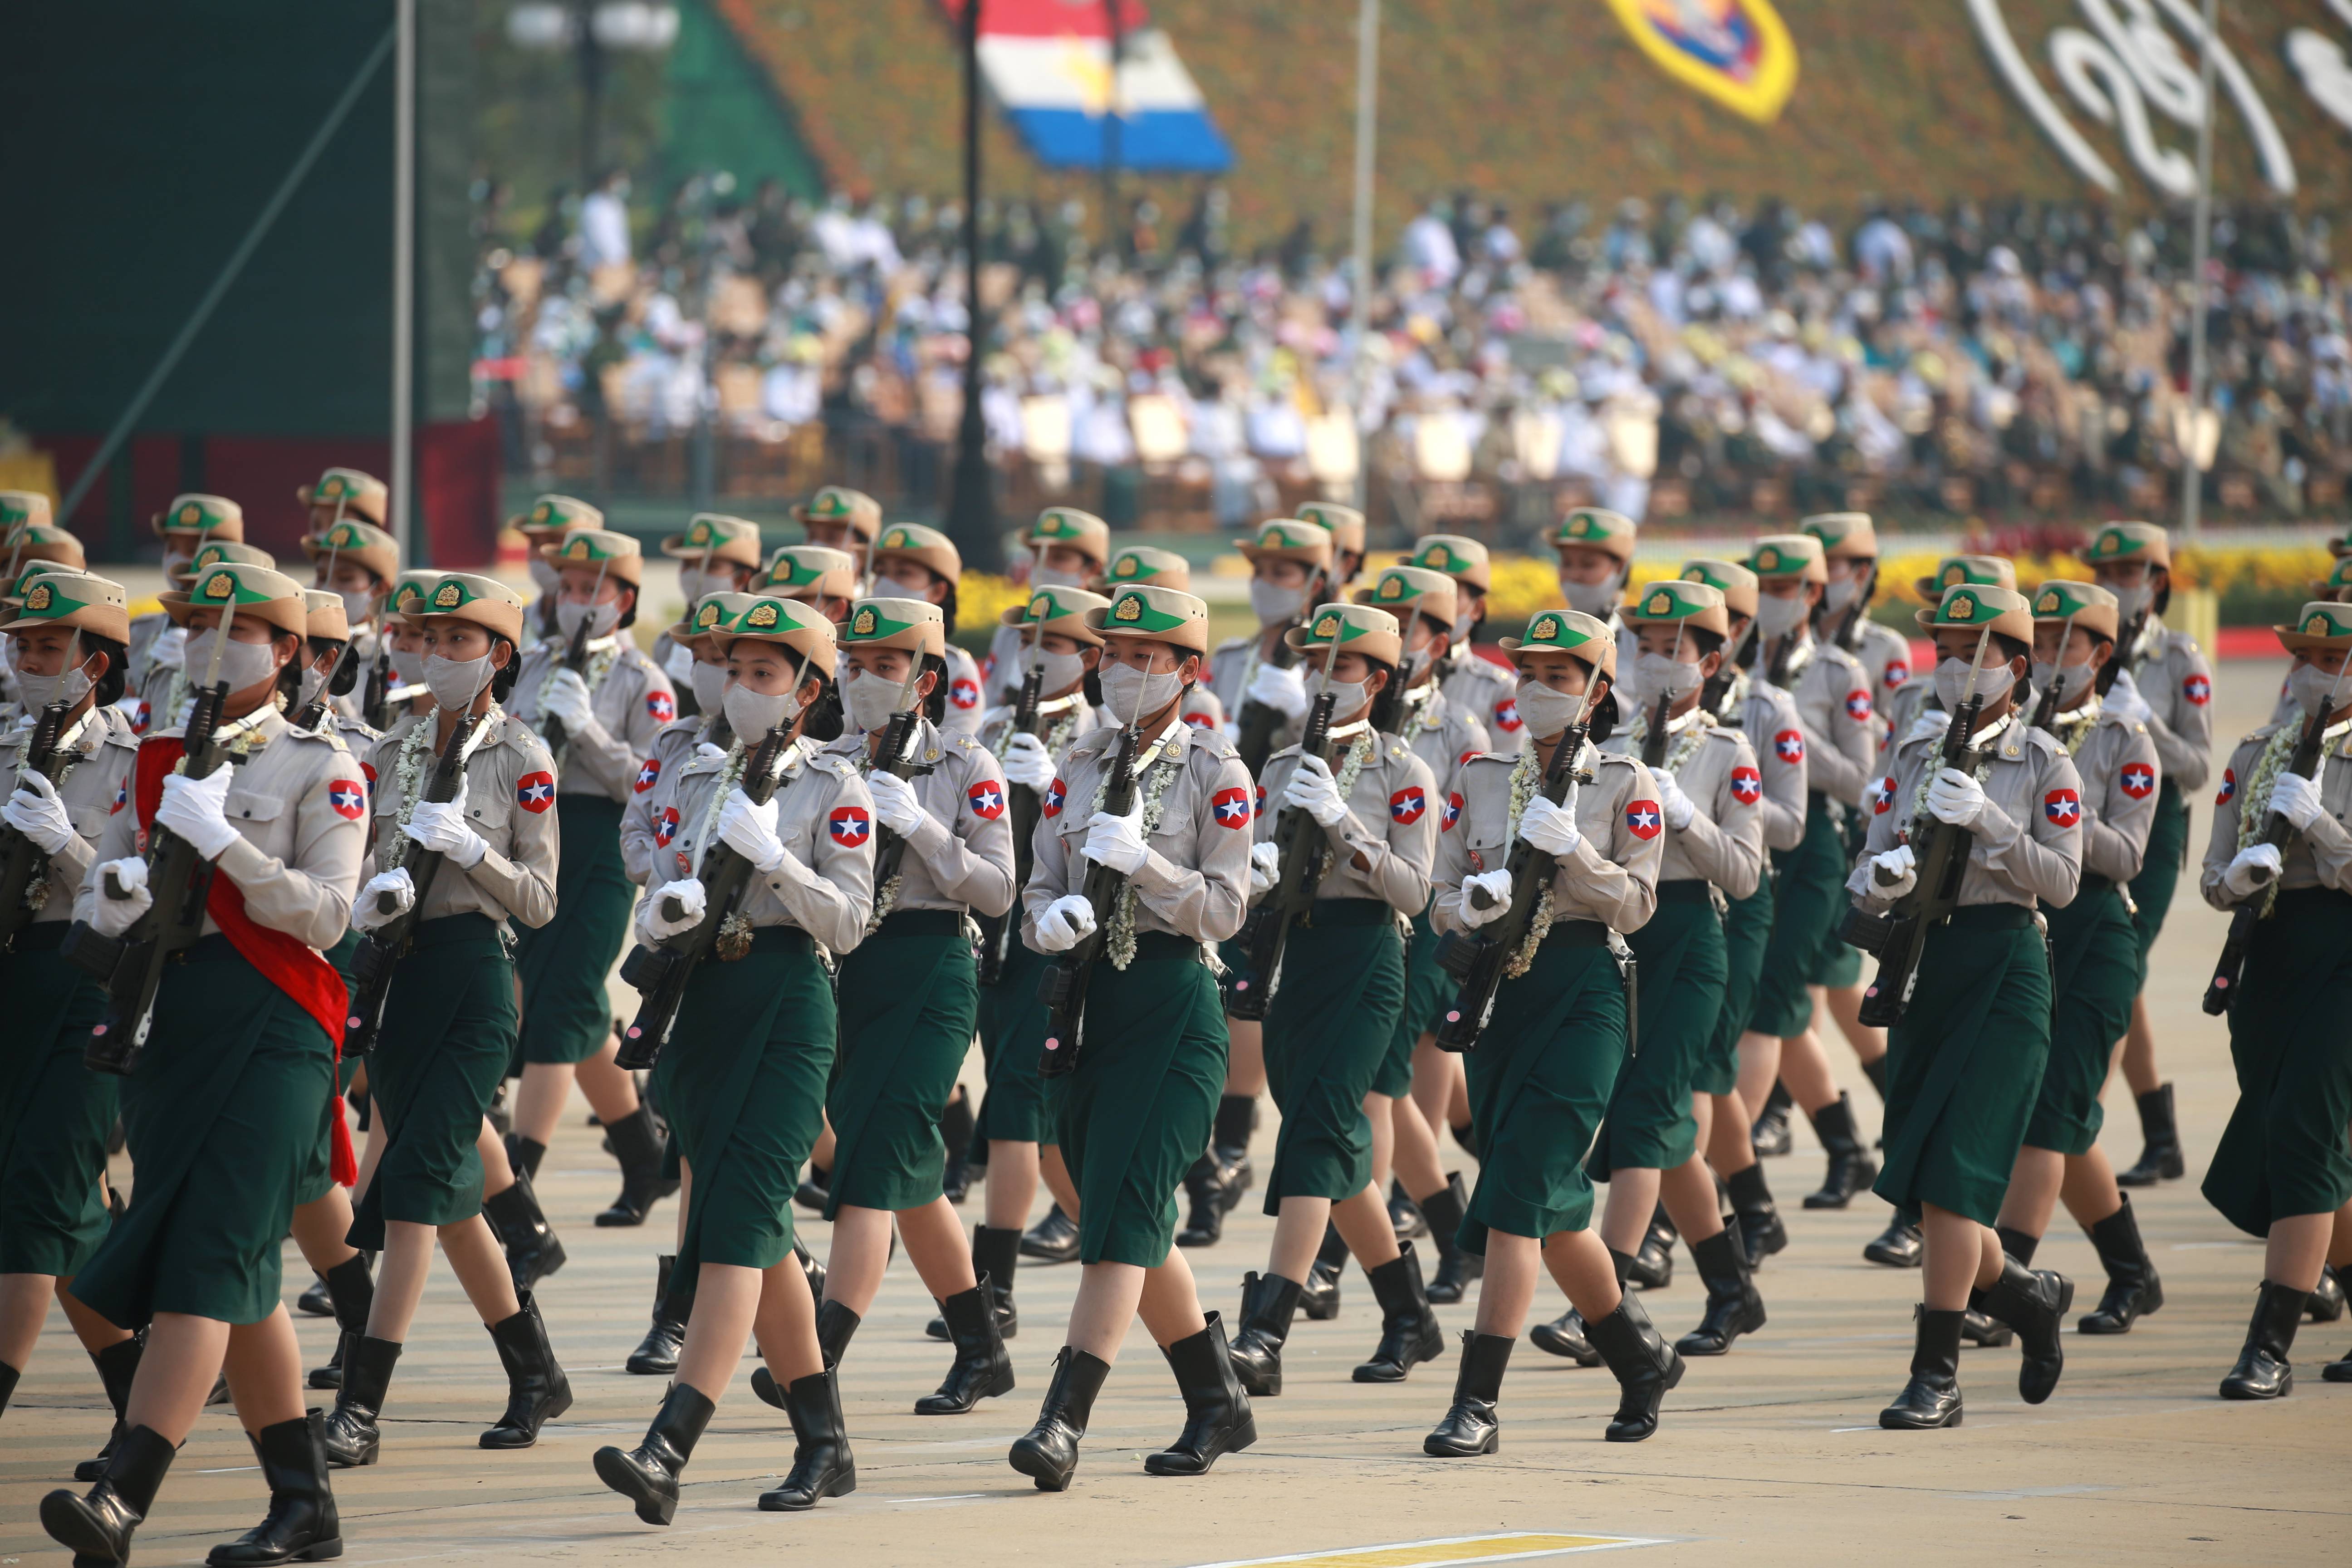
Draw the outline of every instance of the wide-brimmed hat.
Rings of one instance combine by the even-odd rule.
[[[913,523],[893,522],[885,528],[871,547],[871,554],[877,560],[887,556],[909,559],[923,565],[940,578],[951,583],[958,581],[961,571],[961,553],[948,535],[936,529]]]
[[[1465,536],[1448,534],[1433,534],[1423,537],[1405,563],[1446,574],[1458,583],[1483,593],[1491,586],[1491,564],[1489,552],[1484,543]]]
[[[1191,574],[1190,561],[1174,552],[1150,546],[1134,545],[1121,548],[1111,556],[1106,574],[1106,581],[1114,586],[1129,583],[1146,583],[1189,592]]]
[[[387,597],[385,614],[398,616],[414,606],[428,588],[437,582],[443,574],[429,568],[415,568],[396,574]]]
[[[1296,509],[1295,517],[1324,528],[1332,536],[1335,552],[1352,553],[1360,557],[1365,551],[1367,531],[1365,515],[1354,507],[1328,501],[1310,500],[1302,503]]]
[[[305,588],[306,637],[314,641],[348,642],[351,636],[347,611],[340,594],[330,590]]]
[[[1827,584],[1826,560],[1821,541],[1807,533],[1765,535],[1759,538],[1746,563],[1761,578],[1798,577],[1807,583]]]
[[[50,499],[46,492],[16,489],[0,489],[0,535],[5,535],[22,526],[48,526],[54,521]]]
[[[384,482],[358,469],[330,466],[314,485],[297,487],[296,499],[309,507],[341,507],[347,515],[354,514],[380,527],[386,520],[388,510],[388,488]]]
[[[346,518],[300,540],[301,549],[315,563],[331,555],[336,559],[357,562],[387,584],[398,574],[399,546],[392,534],[371,523]]]
[[[152,521],[158,537],[179,535],[233,541],[243,540],[243,514],[238,503],[222,497],[199,493],[183,493]]]
[[[792,517],[804,525],[813,522],[845,524],[860,537],[870,541],[881,529],[880,503],[864,492],[845,487],[826,486],[818,489],[808,500],[791,509]]]
[[[1044,509],[1024,537],[1024,543],[1041,553],[1047,547],[1063,544],[1078,550],[1100,566],[1109,555],[1109,528],[1102,519],[1079,509],[1055,506]]]
[[[835,638],[842,647],[895,647],[943,658],[945,647],[944,618],[940,606],[926,601],[893,596],[875,596],[854,601],[846,619],[836,626]]]
[[[2169,536],[2163,527],[2144,521],[2117,521],[2104,525],[2087,546],[2077,552],[2078,559],[2093,566],[2144,562],[2152,567],[2170,568]]]
[[[0,560],[14,561],[18,574],[36,562],[56,563],[79,569],[87,565],[86,551],[79,539],[67,530],[44,521],[21,522],[0,534]]]
[[[2033,637],[2033,615],[2027,599],[2012,589],[1990,584],[1959,584],[1946,590],[1937,605],[1916,611],[1915,618],[1920,628],[1932,634],[1940,629],[1982,630],[1989,623],[1995,634],[2009,637],[2031,647]]]
[[[1208,608],[1203,601],[1189,593],[1146,584],[1137,584],[1114,588],[1107,607],[1086,612],[1086,625],[1101,635],[1147,638],[1166,642],[1181,650],[1205,655],[1208,650]]]
[[[722,590],[702,595],[684,610],[679,621],[664,631],[674,644],[687,645],[697,639],[724,635],[751,605],[764,595]]]
[[[526,513],[511,521],[537,546],[576,528],[603,529],[604,521],[603,510],[574,497],[551,493],[539,496]]]
[[[2051,579],[2038,585],[2032,595],[2032,616],[2036,622],[2063,625],[2071,619],[2075,626],[2111,641],[2117,637],[2120,624],[2119,601],[2115,594],[2098,584],[2070,579]]]
[[[1691,628],[1710,632],[1722,638],[1729,637],[1729,614],[1723,591],[1703,581],[1661,579],[1649,584],[1633,601],[1620,607],[1617,617],[1626,625],[1682,623]]]
[[[1616,511],[1596,507],[1574,507],[1553,531],[1549,542],[1555,549],[1579,547],[1598,550],[1612,556],[1622,564],[1633,560],[1638,529],[1633,520]]]
[[[710,632],[726,649],[740,639],[777,643],[806,657],[811,667],[832,679],[837,668],[837,641],[835,626],[803,601],[772,595],[752,596],[752,602],[737,614],[726,627]]]
[[[1296,519],[1275,519],[1261,524],[1254,539],[1236,543],[1236,551],[1253,563],[1266,559],[1291,560],[1319,569],[1330,565],[1335,544],[1330,531],[1317,524]]]
[[[664,539],[659,546],[663,553],[673,558],[699,560],[707,556],[709,562],[756,569],[763,563],[760,528],[754,521],[722,514],[698,512],[690,517],[684,533]]]
[[[177,584],[186,584],[197,574],[213,565],[229,563],[257,566],[275,571],[277,567],[275,556],[259,547],[231,540],[212,540],[201,544],[186,565],[170,572],[171,580]]]
[[[1402,563],[1382,569],[1370,586],[1353,595],[1356,604],[1373,605],[1397,616],[1415,614],[1433,618],[1450,632],[1458,612],[1459,595],[1454,578],[1443,572]]]
[[[0,624],[0,634],[47,626],[72,626],[119,643],[128,641],[127,596],[122,584],[87,572],[59,569],[47,572],[26,585],[24,595],[8,601],[9,607]]]
[[[427,620],[436,617],[450,617],[476,623],[520,646],[523,636],[525,606],[520,595],[495,578],[470,573],[454,572],[442,574],[403,616],[410,626],[421,629]]]
[[[754,590],[797,599],[825,597],[849,599],[856,596],[856,562],[849,553],[828,545],[799,544],[781,547],[769,557],[763,575],[755,580]]]
[[[2321,600],[2305,604],[2293,626],[2273,626],[2273,629],[2283,646],[2291,652],[2316,649],[2352,649],[2352,605],[2335,601]]]
[[[2322,599],[2336,598],[2340,599],[2352,591],[2352,553],[2337,557],[2333,569],[2327,577],[2312,583],[2309,589],[2314,597]]]
[[[1613,682],[1617,659],[1616,639],[1606,624],[1596,617],[1571,610],[1547,610],[1530,619],[1525,637],[1499,637],[1497,646],[1517,664],[1521,655],[1538,652],[1562,652],[1585,663]]]
[[[1685,561],[1679,574],[1682,581],[1705,584],[1720,591],[1727,614],[1752,617],[1757,614],[1760,581],[1753,571],[1742,563],[1720,559],[1701,557]]]
[[[1110,599],[1087,590],[1056,585],[1034,590],[1024,603],[1005,609],[1000,618],[1000,625],[1025,629],[1036,628],[1039,637],[1050,633],[1068,636],[1090,646],[1100,646],[1103,637],[1087,619],[1090,612],[1108,611]]]
[[[169,590],[158,595],[160,604],[173,625],[184,626],[196,611],[233,605],[236,619],[256,618],[299,637],[308,636],[308,614],[303,585],[271,568],[250,563],[223,561],[202,571],[185,590]]]
[[[1361,605],[1334,603],[1318,606],[1305,624],[1286,630],[1284,640],[1289,647],[1319,660],[1335,643],[1339,651],[1358,654],[1394,668],[1402,662],[1402,638],[1397,617],[1384,610]]]
[[[574,568],[593,569],[601,567],[608,576],[634,586],[641,584],[643,569],[642,548],[633,536],[602,529],[578,528],[564,534],[562,538],[539,547],[539,555],[560,570]]]
[[[1950,587],[1963,585],[1995,586],[2014,590],[2017,585],[2014,563],[2001,556],[1979,554],[1958,554],[1940,558],[1934,575],[1916,580],[1915,586],[1921,596],[1934,604]]]
[[[1822,542],[1827,559],[1875,559],[1880,552],[1873,521],[1867,512],[1843,511],[1811,515],[1801,520],[1799,530]]]

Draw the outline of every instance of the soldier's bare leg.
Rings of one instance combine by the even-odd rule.
[[[2123,1044],[2122,1068],[2130,1089],[2135,1096],[2154,1091],[2161,1086],[2156,1058],[2155,1036],[2144,994],[2135,998],[2131,1018]]]
[[[1966,1310],[1970,1289],[1989,1288],[2000,1279],[2002,1264],[2001,1247],[1993,1230],[1964,1215],[1930,1205],[1924,1205],[1921,1225],[1924,1241],[1923,1290],[1926,1306],[1932,1310]]]
[[[2021,1148],[2013,1164],[2011,1177],[1998,1215],[1998,1226],[2038,1237],[2046,1234],[2065,1179],[2067,1158],[2059,1152],[2029,1145]]]
[[[2330,1250],[2335,1219],[2334,1212],[2273,1217],[2265,1247],[2264,1279],[2289,1289],[2307,1292],[2315,1289]]]
[[[222,1369],[226,1375],[240,1423],[248,1434],[257,1434],[267,1427],[304,1417],[303,1373],[299,1345],[288,1311],[281,1301],[268,1316],[254,1323],[230,1326],[226,1333]],[[142,1425],[135,1414],[129,1416],[130,1425]],[[136,1405],[135,1379],[132,1404]]]
[[[1418,1101],[1409,1095],[1390,1101],[1392,1128],[1391,1168],[1416,1203],[1447,1184],[1442,1153],[1435,1131],[1425,1119]]]
[[[179,1313],[159,1312],[150,1326],[147,1342],[126,1405],[124,1421],[128,1426],[145,1426],[175,1445],[184,1441],[222,1370],[232,1329],[225,1321]],[[287,1384],[289,1392],[300,1387],[299,1348],[290,1363]]]
[[[331,1184],[324,1195],[295,1208],[289,1228],[305,1261],[321,1275],[356,1257],[358,1252],[345,1241],[353,1215],[349,1189]]]
[[[1006,1140],[990,1140],[985,1179],[985,1223],[993,1229],[1024,1230],[1040,1180],[1040,1149],[1036,1143]]]
[[[1661,1187],[1661,1173],[1654,1169],[1620,1167],[1612,1171],[1600,1231],[1601,1238],[1608,1249],[1631,1255],[1639,1251],[1657,1207]]]
[[[2059,1195],[2076,1222],[2087,1228],[2115,1215],[2122,1206],[2122,1195],[2111,1164],[2102,1148],[2095,1144],[2084,1154],[2064,1156],[2064,1173]]]

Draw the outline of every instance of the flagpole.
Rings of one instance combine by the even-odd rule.
[[[1370,302],[1373,283],[1372,241],[1381,0],[1360,0],[1357,74],[1352,250],[1354,273],[1350,293],[1350,330],[1354,342],[1354,416],[1358,425],[1359,448],[1354,500],[1359,510],[1369,510],[1369,476],[1362,450],[1362,413],[1368,395],[1369,357],[1367,352]]]
[[[2216,58],[2217,0],[2203,0],[2200,69],[2200,116],[2196,144],[2197,186],[2194,205],[2190,290],[2190,357],[2188,414],[2182,456],[2181,529],[2187,540],[2195,541],[2200,531],[2201,470],[2198,456],[2208,389],[2206,280],[2210,247]]]
[[[964,87],[963,121],[963,245],[966,261],[968,351],[963,370],[963,396],[947,526],[966,564],[985,570],[1000,565],[1002,548],[994,525],[992,480],[987,463],[982,410],[982,363],[988,339],[981,298],[982,237],[980,209],[982,181],[981,121],[981,78],[978,49],[982,0],[964,0],[962,44]]]

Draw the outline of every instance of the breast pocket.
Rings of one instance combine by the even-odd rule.
[[[231,823],[248,822],[263,824],[276,821],[284,814],[287,803],[278,795],[233,788],[225,798],[224,815]]]

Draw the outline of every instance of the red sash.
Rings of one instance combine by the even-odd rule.
[[[229,877],[216,874],[209,880],[206,911],[236,952],[321,1026],[334,1045],[338,1065],[349,1005],[348,992],[341,977],[320,954],[288,933],[260,925],[247,913],[244,895]],[[163,780],[184,755],[184,743],[180,737],[152,737],[141,742],[134,775],[133,800],[142,851],[162,796]],[[347,1186],[354,1184],[358,1169],[341,1095],[331,1092],[333,1182]]]

